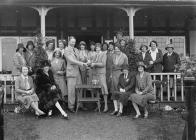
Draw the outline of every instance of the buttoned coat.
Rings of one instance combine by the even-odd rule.
[[[159,49],[158,48],[158,53],[156,55],[156,59],[151,66],[150,64],[149,67],[149,72],[154,73],[161,73],[162,71],[162,67],[163,55],[161,50]],[[146,52],[149,53],[146,55],[150,55],[151,60],[153,60],[151,56],[151,55],[150,51]]]

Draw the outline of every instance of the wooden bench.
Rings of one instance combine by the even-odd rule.
[[[100,94],[103,90],[103,87],[100,85],[93,85],[89,84],[91,85],[76,85],[75,90],[76,88],[76,100],[77,104],[76,111],[77,112],[80,105],[80,103],[85,102],[96,102],[97,104],[97,106],[100,113],[100,106],[101,108],[100,99]],[[91,90],[91,91],[87,97],[87,94],[86,90],[87,90]]]

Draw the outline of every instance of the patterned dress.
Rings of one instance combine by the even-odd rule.
[[[66,97],[68,90],[67,92],[67,87],[65,79],[65,72],[66,68],[64,59],[59,58],[59,59],[56,58],[52,60],[51,64],[51,68],[53,72],[55,81],[56,83],[59,87],[62,93],[63,98],[65,95]],[[58,74],[58,71],[64,72],[62,74]]]

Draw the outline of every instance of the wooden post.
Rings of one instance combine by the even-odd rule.
[[[195,94],[194,96],[196,89],[196,84],[195,80],[185,80],[186,96],[186,102],[188,114],[187,121],[187,126],[188,124],[187,129],[188,131],[186,135],[187,139],[188,140],[195,140],[195,121],[194,106]]]
[[[125,12],[126,10],[126,12],[129,17],[129,35],[130,39],[134,39],[134,17],[136,12],[140,9],[142,8],[129,7],[123,8],[125,7],[119,9],[123,9]]]

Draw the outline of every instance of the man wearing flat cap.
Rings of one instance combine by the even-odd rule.
[[[174,48],[173,44],[168,44],[165,49],[168,52],[164,54],[163,59],[163,72],[167,73],[171,73],[176,71],[177,66],[180,65],[180,59],[179,55],[175,52],[174,53]],[[171,94],[172,92],[171,100],[174,100],[174,88],[173,90],[174,77],[170,76],[170,83],[169,81],[170,85],[169,84],[170,88],[171,93],[170,91]]]

